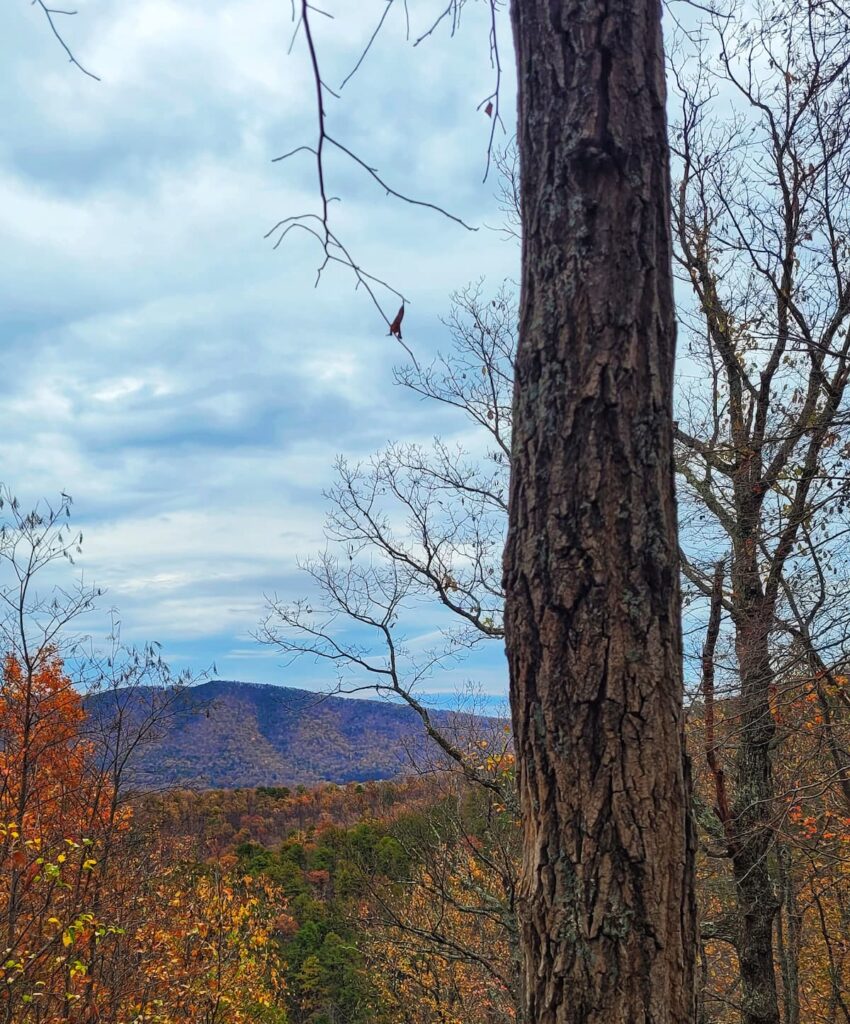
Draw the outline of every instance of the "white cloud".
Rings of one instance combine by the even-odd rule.
[[[304,50],[285,56],[291,32],[288,3],[245,0],[84,0],[67,24],[68,39],[81,60],[104,79],[99,85],[68,66],[35,7],[9,3],[0,9],[0,37],[16,40],[0,80],[10,98],[0,151],[0,225],[9,258],[0,275],[0,334],[5,354],[0,423],[4,438],[3,480],[27,502],[69,490],[86,537],[81,565],[121,611],[127,636],[168,639],[181,661],[200,666],[224,654],[231,674],[251,675],[258,660],[245,654],[267,590],[300,592],[294,561],[323,544],[321,489],[330,482],[336,452],[362,458],[388,441],[422,439],[463,429],[447,410],[432,410],[392,386],[392,363],[404,357],[366,297],[342,268],[329,268],[318,290],[313,287],[321,254],[312,238],[292,236],[277,252],[261,236],[280,217],[316,208],[314,166],[308,153],[282,165],[270,158],[314,138],[316,117]],[[339,101],[328,104],[334,130],[377,164],[389,182],[479,222],[496,219],[489,186],[480,187],[488,125],[474,107],[491,86],[486,41],[473,18],[461,36],[410,49],[397,18]],[[517,253],[484,228],[472,234],[436,214],[388,198],[360,169],[333,159],[334,223],[361,262],[409,296],[405,335],[423,359],[445,341],[439,322],[451,290],[485,273],[495,279],[513,271]],[[329,81],[339,85],[384,7],[374,4],[335,3],[336,22],[316,26]]]

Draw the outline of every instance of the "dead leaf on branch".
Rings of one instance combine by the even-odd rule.
[[[401,326],[404,315],[405,307],[403,303],[396,316],[390,325],[388,336],[393,336],[402,341]]]

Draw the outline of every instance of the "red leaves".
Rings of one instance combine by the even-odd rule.
[[[488,101],[484,109],[485,114],[489,117],[491,117],[494,109],[492,101]]]

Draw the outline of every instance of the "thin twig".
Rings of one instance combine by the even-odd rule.
[[[97,81],[101,80],[98,76],[83,66],[77,59],[59,31],[54,20],[54,15],[74,16],[76,11],[49,7],[44,0],[31,0],[32,4],[38,6],[44,14],[52,32],[66,53],[70,62],[78,68],[85,75]]]
[[[317,271],[316,286],[328,264],[333,262],[348,267],[355,275],[355,290],[362,285],[389,328],[392,322],[382,307],[375,290],[375,286],[385,289],[400,299],[404,307],[408,299],[385,281],[364,271],[331,228],[329,207],[337,197],[329,195],[325,162],[326,147],[334,147],[363,169],[387,194],[408,204],[433,210],[469,230],[477,230],[437,204],[413,198],[391,187],[375,169],[328,132],[325,94],[339,96],[323,79],[311,21],[311,13],[333,17],[307,0],[300,0],[299,8],[292,0],[292,19],[295,25],[291,46],[303,28],[315,88],[317,120],[317,140],[315,145],[299,145],[272,161],[282,162],[304,151],[314,156],[321,212],[295,215],[282,219],[267,232],[266,238],[277,235],[273,248],[278,248],[290,232],[297,228],[305,231],[320,242],[324,258]],[[362,64],[381,28],[395,0],[386,0],[386,7],[355,67],[343,81],[341,89]],[[391,330],[392,334],[417,366],[417,362],[410,348]],[[406,15],[408,4],[403,0]]]
[[[353,77],[364,61],[380,31],[389,12],[395,0],[386,0],[386,6],[377,25],[365,47],[352,70],[343,80],[339,89],[343,89],[349,80]]]

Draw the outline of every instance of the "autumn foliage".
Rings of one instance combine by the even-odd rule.
[[[6,656],[0,690],[0,926],[4,932],[0,975],[0,1020],[7,1024],[183,1024],[510,1024],[521,1011],[516,909],[521,833],[513,791],[514,761],[507,734],[494,744],[482,738],[470,743],[467,764],[477,781],[460,771],[432,771],[394,782],[196,792],[124,793],[87,720],[82,700],[56,652],[47,652],[33,664]],[[841,1021],[850,1009],[850,811],[842,756],[847,747],[847,677],[827,672],[784,681],[771,707],[780,738],[770,868],[778,901],[775,974],[783,1000],[783,1024]],[[735,698],[710,695],[692,705],[689,727],[700,835],[700,1024],[737,1024],[740,1014],[734,887],[725,850],[735,833],[723,824],[722,777],[737,742],[738,710]]]
[[[771,709],[778,733],[775,783],[778,796],[773,812],[769,865],[777,906],[774,938],[776,979],[782,1003],[782,1022],[829,1022],[846,1019],[850,1010],[850,794],[842,758],[850,739],[847,726],[848,678],[828,673],[786,680],[775,692]],[[740,727],[738,701],[727,697],[713,709],[700,701],[691,717],[690,742],[698,768],[696,798],[702,839],[699,872],[703,938],[701,957],[703,981],[702,996],[705,1019],[725,1024],[739,1020],[737,936],[733,882],[726,853],[736,833],[725,825],[721,802],[723,770],[734,752]],[[706,721],[715,718],[712,765],[705,753]]]
[[[0,964],[0,1019],[7,1024],[108,1021],[112,1024],[246,1024],[250,1021],[282,1023],[279,965],[270,922],[281,914],[285,901],[270,885],[233,875],[233,862],[188,867],[179,844],[165,846],[135,824],[131,806],[122,799],[95,743],[86,734],[86,718],[81,701],[55,652],[45,651],[33,664],[12,655],[5,657],[0,695],[0,909],[2,957]]]

